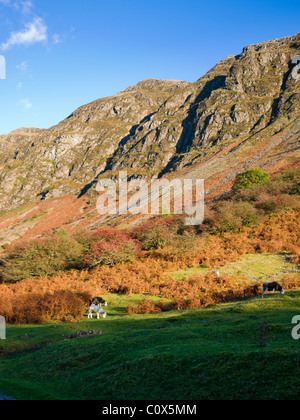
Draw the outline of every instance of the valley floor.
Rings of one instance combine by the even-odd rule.
[[[292,318],[300,313],[300,290],[291,290],[285,295],[270,295],[263,299],[259,297],[246,301],[214,306],[203,309],[147,315],[127,316],[125,309],[128,304],[136,304],[142,297],[138,296],[106,295],[109,304],[107,319],[86,321],[70,324],[53,324],[18,326],[8,326],[7,341],[1,341],[0,390],[19,399],[37,399],[133,400],[150,399],[158,400],[249,399],[274,399],[279,400],[300,399],[300,341],[292,338]],[[75,332],[82,331],[104,331],[104,334],[85,338],[69,339]]]

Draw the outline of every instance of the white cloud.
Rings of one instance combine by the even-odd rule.
[[[20,2],[21,8],[21,10],[23,14],[27,14],[31,13],[31,12],[34,7],[33,3],[29,0],[27,1],[22,1]]]
[[[47,35],[47,27],[45,23],[42,18],[37,17],[31,22],[26,24],[24,30],[17,32],[12,32],[8,41],[2,44],[0,48],[4,51],[8,51],[7,50],[14,46],[27,46],[42,42],[47,40],[48,36]]]
[[[23,99],[18,102],[19,106],[20,106],[25,110],[27,111],[28,110],[32,108],[32,104],[28,98],[24,98],[26,99]]]
[[[12,7],[16,10],[21,12],[23,14],[27,14],[31,12],[34,7],[32,1],[28,0],[13,0],[15,1],[9,0],[0,0],[0,4],[4,4],[3,5]]]
[[[1,44],[0,45],[0,50],[6,51],[15,46],[28,46],[36,43],[45,42],[51,39],[53,45],[60,44],[76,30],[72,26],[69,31],[60,34],[55,32],[50,35],[45,21],[40,17],[36,16],[34,9],[35,9],[34,2],[31,0],[0,0],[0,5],[7,6],[14,10],[17,14],[21,16],[23,21],[26,19],[28,23],[27,23],[22,31],[15,32],[11,32],[9,39]]]
[[[53,39],[53,43],[56,44],[58,44],[62,42],[61,37],[59,34],[54,34],[52,38]]]
[[[27,61],[23,61],[23,62],[16,66],[17,69],[24,73],[28,68],[28,63]]]

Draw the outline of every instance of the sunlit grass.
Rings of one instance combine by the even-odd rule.
[[[241,256],[239,260],[222,267],[215,267],[215,269],[219,271],[221,275],[240,276],[245,276],[249,280],[256,280],[267,281],[273,277],[280,278],[291,273],[300,273],[300,267],[295,264],[290,264],[287,254],[281,253],[272,253],[270,254],[248,254]],[[214,270],[200,266],[197,267],[191,268],[173,273],[170,274],[179,280],[185,277],[189,277],[195,275],[203,275]]]
[[[125,309],[128,304],[135,304],[142,299],[143,295],[126,296],[118,295],[105,295],[109,302],[107,319],[88,321],[86,316],[82,322],[71,324],[52,324],[8,327],[8,339],[2,343],[2,362],[0,366],[0,390],[19,398],[50,399],[225,399],[267,398],[282,399],[299,398],[299,343],[291,338],[293,316],[300,314],[300,291],[293,290],[284,295],[270,295],[264,298],[258,297],[251,300],[180,312],[170,312],[153,315],[128,316]],[[82,330],[104,330],[104,335],[65,341],[69,334]],[[270,330],[266,337],[267,347],[261,348],[259,344],[258,327],[266,319]],[[15,353],[6,353],[14,349]]]

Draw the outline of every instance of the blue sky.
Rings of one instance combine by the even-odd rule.
[[[0,81],[0,135],[22,126],[46,128],[58,123],[78,107],[98,98],[111,95],[146,78],[156,78],[195,81],[224,57],[233,54],[239,54],[246,45],[299,33],[300,1],[251,1],[152,0],[147,2],[143,0],[0,0],[0,54],[6,58],[7,79]]]

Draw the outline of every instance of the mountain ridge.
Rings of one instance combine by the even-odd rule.
[[[246,46],[240,55],[225,57],[203,76],[193,83],[185,81],[146,79],[114,95],[98,99],[77,109],[65,119],[49,129],[22,128],[0,137],[0,212],[12,211],[32,202],[40,206],[41,200],[59,200],[71,196],[89,202],[89,197],[95,195],[94,185],[100,177],[115,177],[118,171],[127,170],[129,178],[142,177],[148,179],[153,176],[205,178],[207,186],[207,199],[213,199],[231,189],[235,175],[254,164],[275,173],[288,165],[299,165],[300,111],[300,84],[291,77],[291,59],[300,53],[300,33],[293,36]]]

